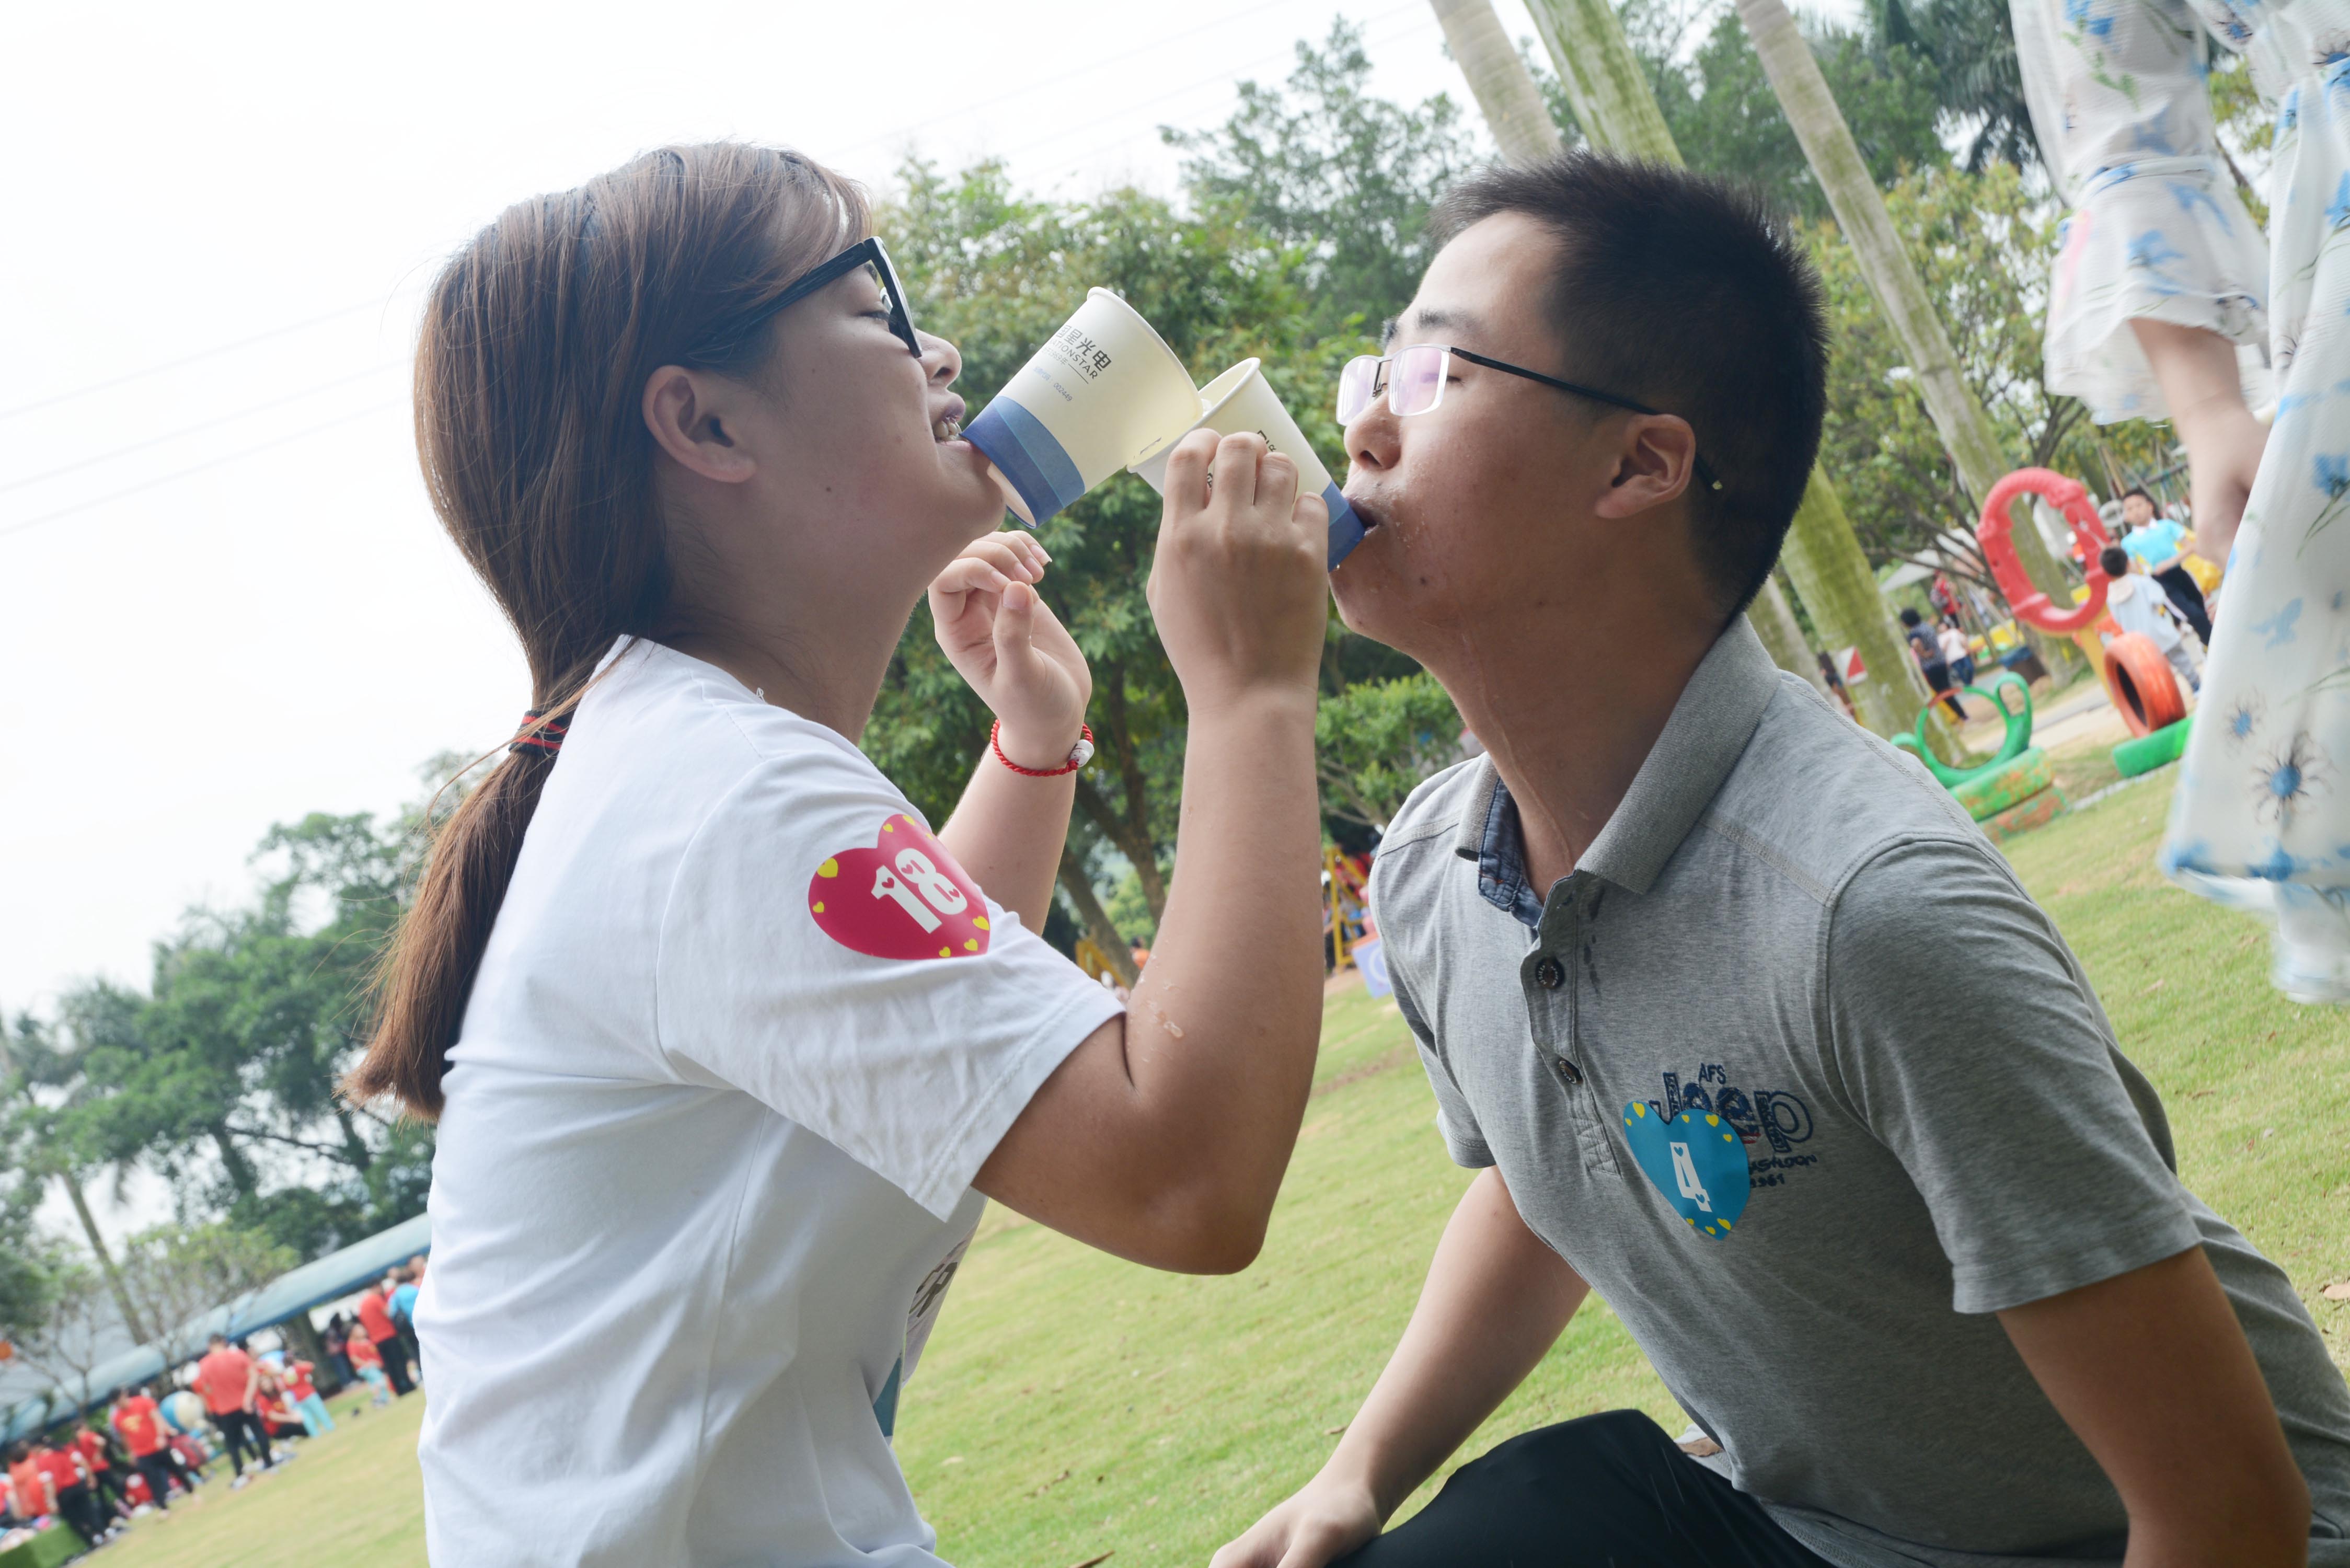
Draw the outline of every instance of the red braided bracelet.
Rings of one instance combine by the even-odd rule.
[[[1093,734],[1088,725],[1081,725],[1081,736],[1063,765],[1051,770],[1036,770],[1024,767],[1012,761],[1002,749],[1000,742],[1000,720],[991,729],[991,748],[997,759],[1011,771],[1027,777],[1045,778],[1061,776],[1076,772],[1089,761],[1095,749]]]

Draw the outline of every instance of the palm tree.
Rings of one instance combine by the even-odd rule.
[[[2006,161],[2026,171],[2040,163],[2040,148],[2025,99],[2017,58],[2012,11],[2008,0],[1883,0],[1876,29],[1886,45],[1908,47],[1932,62],[1939,87],[1938,105],[1947,115],[1973,126],[1962,161],[1969,173],[1979,173],[1990,161]]]
[[[1780,558],[1820,634],[1835,647],[1856,647],[1873,679],[1852,686],[1853,699],[1866,724],[1881,735],[1908,732],[1930,699],[1830,483],[1815,467]],[[1617,15],[1606,0],[1529,0],[1528,8],[1579,122],[1594,143],[1623,155],[1680,165],[1682,158]],[[1514,49],[1477,47],[1478,74],[1471,77],[1471,91],[1492,119],[1493,102],[1506,106],[1539,92]],[[1787,635],[1795,619],[1773,580],[1755,622],[1776,661],[1817,681],[1816,665]],[[1502,33],[1488,0],[1434,0],[1449,39]],[[1929,721],[1950,750],[1952,741],[1936,716]],[[1492,84],[1513,68],[1523,86]],[[1470,52],[1456,41],[1453,51],[1467,70]]]
[[[19,1017],[12,1036],[0,1036],[0,1145],[13,1145],[19,1168],[38,1178],[56,1181],[66,1194],[123,1323],[137,1342],[149,1336],[85,1194],[84,1179],[90,1168],[78,1158],[67,1123],[73,1110],[88,1098],[88,1086],[75,1054],[59,1048],[32,1018]],[[119,1195],[129,1166],[116,1161],[113,1173]]]
[[[1988,414],[1962,377],[1943,326],[1897,232],[1816,60],[1782,0],[1735,0],[1767,76],[1878,306],[1902,344],[1918,387],[1962,485],[1978,505],[2010,466]],[[2070,582],[2033,526],[2012,531],[2019,556],[2034,583],[2053,595],[2067,595]],[[2082,669],[2081,656],[2068,645],[2050,639],[2040,645],[2042,657],[2060,680]]]

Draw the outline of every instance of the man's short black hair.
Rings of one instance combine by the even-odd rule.
[[[1752,600],[1776,560],[1817,455],[1825,406],[1827,334],[1821,286],[1797,239],[1753,192],[1717,178],[1577,149],[1531,165],[1490,167],[1453,185],[1435,205],[1430,229],[1445,241],[1483,218],[1517,212],[1544,225],[1562,242],[1548,313],[1566,356],[1564,365],[1530,365],[1680,415],[1693,427],[1698,450],[1722,483],[1719,493],[1690,483],[1690,512],[1700,560],[1732,616]],[[1507,357],[1503,346],[1474,345]]]
[[[1915,628],[1920,625],[1922,618],[1919,611],[1913,607],[1904,607],[1898,612],[1898,619],[1905,628]]]
[[[2150,507],[2157,504],[2148,491],[2142,487],[2134,485],[2125,490],[2119,499],[2125,502],[2134,495],[2146,500]]]
[[[2129,569],[2127,554],[2121,546],[2109,545],[2101,549],[2099,559],[2100,567],[2110,579],[2127,575]]]

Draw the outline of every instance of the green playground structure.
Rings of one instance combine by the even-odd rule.
[[[2006,722],[1999,752],[1989,761],[1973,766],[1953,767],[1939,761],[1925,740],[1930,708],[1919,713],[1913,734],[1894,736],[1892,742],[1918,759],[1996,843],[2048,822],[2065,808],[2066,801],[2055,784],[2047,753],[2031,745],[2033,717],[2029,684],[2013,671],[2002,671],[1986,688],[1970,685],[1960,689],[1993,704]],[[2012,704],[2002,694],[2012,691],[2018,700]]]

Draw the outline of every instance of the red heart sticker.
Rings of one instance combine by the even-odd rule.
[[[913,819],[900,813],[884,821],[873,846],[846,849],[822,862],[811,880],[807,895],[812,918],[827,937],[854,950],[885,960],[947,959],[974,956],[987,951],[991,927],[984,898],[951,856]]]

